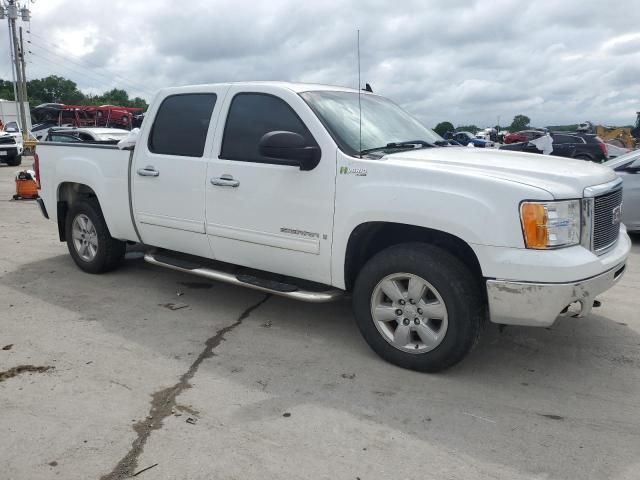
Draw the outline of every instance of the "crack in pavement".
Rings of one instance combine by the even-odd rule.
[[[23,373],[31,372],[42,373],[55,368],[50,366],[19,365],[21,366],[14,367],[6,371],[0,373],[0,383],[10,378],[14,377]]]
[[[225,339],[225,335],[240,325],[256,309],[266,302],[272,296],[268,293],[264,298],[244,311],[235,322],[219,330],[205,342],[205,347],[186,372],[182,375],[177,383],[170,387],[161,390],[152,394],[151,408],[146,418],[136,423],[133,427],[138,437],[132,442],[130,450],[118,463],[111,472],[101,477],[100,480],[120,480],[130,477],[134,474],[139,458],[152,431],[161,429],[163,425],[163,420],[171,415],[173,409],[177,406],[176,399],[183,391],[191,387],[190,381],[194,376],[203,361],[213,356],[214,349]]]

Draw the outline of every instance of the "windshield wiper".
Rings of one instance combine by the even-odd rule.
[[[360,151],[360,155],[376,151],[388,149],[397,149],[416,148],[414,146],[419,146],[419,148],[435,147],[438,145],[421,140],[410,140],[412,141],[394,142],[389,143],[384,146],[366,149]]]

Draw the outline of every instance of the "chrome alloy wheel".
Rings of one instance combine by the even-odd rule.
[[[375,326],[386,341],[394,347],[404,352],[419,354],[428,352],[436,348],[443,340],[446,334],[448,326],[448,316],[446,306],[439,292],[428,282],[419,276],[408,273],[397,273],[384,277],[374,288],[371,298],[371,313]]]
[[[72,236],[74,248],[82,260],[90,263],[95,257],[98,250],[98,245],[97,232],[94,225],[87,215],[83,214],[79,214],[74,218],[72,226]]]

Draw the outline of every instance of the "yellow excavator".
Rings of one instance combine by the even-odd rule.
[[[601,125],[594,125],[588,121],[580,124],[578,131],[597,134],[604,142],[623,148],[634,149],[640,147],[640,112],[636,112],[637,118],[636,116],[635,128],[623,127],[609,127]]]

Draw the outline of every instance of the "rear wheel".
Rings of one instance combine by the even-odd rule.
[[[404,244],[391,247],[377,254],[363,268],[357,278],[353,294],[353,307],[358,326],[366,341],[375,352],[387,361],[404,368],[427,372],[440,371],[460,361],[471,350],[478,340],[485,315],[485,307],[478,283],[467,267],[454,256],[442,249],[426,244]]]
[[[126,243],[111,237],[98,203],[95,199],[84,199],[74,203],[67,214],[65,226],[66,238],[69,251],[76,264],[84,271],[90,273],[102,273],[115,269],[125,255]]]

